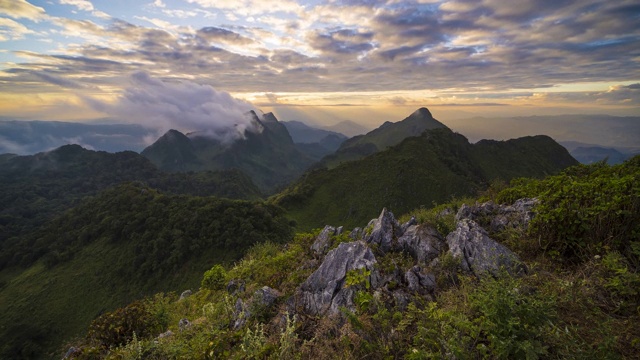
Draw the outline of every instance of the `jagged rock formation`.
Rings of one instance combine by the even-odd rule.
[[[527,270],[515,253],[489,237],[488,232],[473,219],[477,219],[492,224],[492,228],[501,229],[507,226],[526,227],[533,215],[531,210],[537,199],[520,199],[512,205],[497,205],[491,202],[471,206],[463,205],[456,216],[457,228],[445,238],[430,224],[418,224],[414,217],[401,226],[390,211],[384,208],[378,218],[372,219],[364,230],[356,227],[348,236],[357,241],[340,244],[326,255],[317,270],[308,277],[291,300],[292,310],[314,315],[338,314],[341,307],[354,310],[353,298],[356,288],[345,286],[347,272],[364,268],[370,285],[377,293],[385,294],[401,308],[407,304],[412,293],[431,299],[437,285],[435,274],[427,272],[439,256],[446,252],[459,259],[461,269],[480,277],[489,275],[499,276],[503,270],[510,274],[516,274]],[[415,265],[403,272],[399,267],[382,276],[376,268],[376,259],[374,251],[382,255],[389,252],[407,252],[415,261]],[[311,248],[315,256],[322,256],[331,245],[332,237],[341,233],[343,229],[327,225],[316,238]],[[421,265],[427,266],[426,270]]]
[[[374,289],[377,285],[375,270],[376,259],[371,249],[361,241],[342,243],[328,253],[320,266],[301,286],[295,300],[297,307],[301,308],[304,312],[316,315],[322,315],[328,313],[337,314],[342,306],[353,308],[353,297],[355,290],[344,286],[347,274],[351,270],[363,269],[370,272],[370,282]]]
[[[539,201],[536,199],[523,198],[518,200],[511,205],[497,205],[490,201],[480,204],[469,206],[465,204],[461,207],[456,215],[456,222],[465,219],[473,220],[477,222],[487,222],[484,220],[491,220],[488,222],[490,230],[494,232],[503,230],[507,228],[521,227],[526,228],[534,215],[532,209]]]
[[[325,254],[331,244],[331,237],[338,235],[342,232],[342,227],[337,228],[327,225],[321,232],[317,237],[313,244],[312,243],[311,249],[316,256],[323,255]]]
[[[427,264],[437,257],[446,250],[447,246],[445,241],[441,234],[434,228],[426,224],[409,226],[398,240],[398,242],[402,249],[411,255],[418,263]]]
[[[458,222],[456,230],[447,236],[447,243],[450,251],[453,256],[461,260],[461,266],[464,271],[471,272],[477,276],[485,276],[487,273],[497,277],[502,269],[512,274],[523,270],[522,265],[517,255],[501,244],[493,240],[488,236],[487,232],[474,221],[467,219],[463,219]]]
[[[392,212],[389,211],[384,207],[379,217],[371,220],[365,229],[365,234],[364,239],[368,244],[377,245],[382,252],[390,251],[394,246],[394,239],[401,235],[401,227],[395,218]]]

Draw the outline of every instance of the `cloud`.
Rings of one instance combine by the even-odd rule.
[[[40,7],[31,4],[25,0],[0,0],[0,14],[6,15],[15,19],[25,18],[35,22],[48,19],[48,17],[44,9]]]
[[[52,84],[57,85],[64,88],[76,89],[80,89],[88,87],[83,84],[67,79],[53,75],[43,71],[33,71],[32,74],[40,79]]]
[[[114,104],[87,97],[85,99],[94,109],[103,112],[120,121],[134,123],[164,131],[171,129],[176,129],[187,132],[196,131],[225,142],[229,142],[243,137],[245,130],[256,131],[254,125],[246,113],[254,108],[251,104],[234,98],[228,93],[216,90],[213,87],[186,81],[178,82],[168,82],[157,79],[144,72],[138,72],[131,75],[131,83]]]
[[[204,41],[209,42],[219,42],[237,44],[242,45],[246,45],[251,44],[256,42],[252,39],[248,38],[237,33],[226,29],[215,27],[204,27],[197,31],[197,36]]]
[[[10,19],[6,18],[0,18],[0,41],[11,40],[16,40],[24,38],[24,35],[36,33],[34,31],[30,30],[22,24]]]
[[[86,0],[59,0],[61,4],[74,6],[80,10],[85,11],[91,11],[95,10],[93,5],[90,1]]]
[[[350,29],[340,29],[324,33],[317,31],[310,33],[307,38],[312,47],[324,53],[345,55],[365,53],[375,48],[375,45],[372,41],[373,34],[370,32],[360,32]]]

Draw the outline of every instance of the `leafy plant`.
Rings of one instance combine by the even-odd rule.
[[[205,272],[201,283],[201,287],[205,289],[215,290],[219,290],[224,288],[227,282],[227,275],[226,271],[222,265],[218,264],[215,265],[209,270]]]

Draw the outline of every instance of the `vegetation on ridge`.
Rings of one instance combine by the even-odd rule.
[[[515,177],[540,177],[557,173],[566,167],[577,164],[567,151],[550,138],[544,136],[528,137],[506,141],[486,141],[471,145],[464,136],[445,128],[426,131],[420,137],[409,137],[400,144],[357,161],[352,161],[331,169],[317,169],[309,172],[271,200],[286,209],[291,217],[297,221],[299,229],[303,231],[329,224],[340,224],[350,227],[360,226],[373,217],[385,206],[400,214],[418,207],[432,207],[434,203],[444,203],[455,197],[474,195],[489,186],[490,182],[498,179],[508,181]]]
[[[291,228],[281,209],[265,203],[192,196],[164,194],[137,183],[129,183],[104,191],[94,198],[87,199],[78,206],[14,243],[6,244],[13,252],[3,251],[1,259],[5,267],[0,273],[0,308],[5,309],[0,315],[0,336],[5,340],[0,353],[1,358],[40,357],[62,341],[84,330],[91,320],[99,314],[156,292],[177,289],[197,288],[204,271],[216,263],[231,262],[242,256],[247,248],[256,243],[268,241],[280,243],[290,240]]]
[[[542,180],[516,180],[512,187],[490,189],[479,200],[510,201],[523,195],[539,197],[534,219],[554,219],[556,205],[578,198],[586,202],[590,192],[606,194],[606,204],[613,198],[612,207],[599,214],[588,210],[592,206],[605,206],[592,196],[589,203],[581,203],[587,210],[565,209],[561,221],[551,221],[546,227],[514,228],[489,233],[519,254],[530,270],[519,277],[504,275],[480,279],[460,271],[455,259],[445,252],[436,262],[419,265],[436,276],[437,288],[433,298],[413,294],[404,308],[366,286],[365,274],[348,273],[346,284],[355,290],[355,312],[345,309],[337,317],[320,317],[288,312],[287,299],[319,264],[310,246],[318,232],[297,235],[293,241],[285,245],[266,243],[254,246],[242,260],[226,270],[216,269],[216,279],[243,281],[247,289],[203,288],[186,299],[178,300],[176,295],[159,294],[149,300],[139,319],[151,319],[147,328],[128,332],[127,341],[107,343],[95,341],[96,334],[90,332],[86,339],[75,344],[74,358],[149,359],[179,358],[288,359],[312,358],[329,359],[390,358],[427,359],[455,357],[461,359],[493,358],[497,359],[580,358],[634,359],[640,351],[639,312],[640,301],[639,244],[636,226],[640,222],[638,182],[640,156],[619,166],[609,167],[602,164],[572,167],[558,175]],[[234,303],[239,298],[248,303],[256,290],[265,284],[283,293],[273,309],[253,308],[256,314],[239,328],[234,326]],[[457,201],[434,209],[417,209],[406,214],[444,230],[454,228],[453,214],[461,203]],[[414,260],[401,253],[376,253],[381,276],[396,271],[403,273],[414,266]],[[579,253],[558,251],[549,245],[593,243],[593,233],[604,234],[599,246],[580,247]],[[139,335],[159,324],[173,332],[162,337]],[[577,222],[585,232],[568,233],[564,224]],[[341,235],[333,238],[333,246],[348,240]],[[179,319],[191,319],[190,326],[179,327]],[[570,234],[574,237],[559,238],[558,234]]]

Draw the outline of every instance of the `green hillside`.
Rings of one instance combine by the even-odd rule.
[[[6,263],[31,264],[25,267],[12,266],[0,271],[0,334],[3,341],[0,358],[7,359],[41,357],[44,352],[57,351],[62,342],[85,330],[93,317],[139,298],[163,291],[179,291],[197,288],[203,272],[214,264],[232,262],[238,259],[248,247],[256,243],[268,241],[281,243],[290,240],[291,228],[281,209],[262,203],[193,196],[164,194],[142,185],[130,183],[104,191],[94,198],[86,200],[76,207],[30,234],[21,236],[9,252],[0,253]]]
[[[556,175],[540,179],[520,178],[504,189],[493,188],[492,194],[462,202],[459,198],[434,209],[413,209],[398,219],[401,224],[414,215],[419,231],[408,233],[421,239],[413,244],[442,242],[443,248],[433,261],[424,262],[406,249],[383,252],[374,245],[339,235],[326,237],[330,250],[324,255],[314,251],[311,244],[323,238],[320,232],[298,234],[288,244],[262,244],[252,247],[242,260],[227,268],[215,267],[204,274],[200,290],[182,301],[175,295],[158,295],[96,318],[86,336],[75,341],[69,355],[74,359],[312,359],[637,359],[640,349],[640,313],[640,155],[620,165],[610,166],[603,164],[573,166]],[[505,266],[495,275],[473,273],[462,268],[461,259],[451,252],[454,239],[471,219],[454,220],[456,211],[469,206],[484,213],[476,225],[484,227],[466,241],[486,250],[491,250],[477,241],[477,237],[513,252],[521,272],[512,275]],[[329,289],[339,291],[326,294],[332,300],[352,299],[335,311],[314,315],[296,302],[305,291],[313,291],[313,283],[326,284]],[[529,211],[518,212],[513,201],[521,196],[536,197],[528,225],[517,220]],[[490,223],[507,213],[515,214],[504,228],[495,228]],[[349,249],[367,249],[357,263]],[[224,288],[231,279],[243,287]],[[388,224],[390,233],[398,232],[397,225]],[[325,292],[315,299],[324,302]],[[465,248],[472,254],[479,249]],[[476,261],[469,255],[464,261]]]
[[[139,181],[161,190],[174,193],[207,196],[213,195],[221,197],[240,199],[260,199],[261,193],[246,175],[236,170],[213,172],[169,174],[159,170],[143,156],[134,152],[111,153],[87,150],[77,145],[66,145],[52,151],[29,156],[5,156],[1,157],[0,176],[0,253],[7,252],[8,240],[32,230],[61,212],[75,205],[86,196],[91,196],[108,187],[127,181]],[[0,261],[0,268],[4,265]]]
[[[331,169],[317,169],[309,172],[283,192],[273,197],[273,202],[287,209],[291,217],[297,221],[299,229],[306,230],[330,224],[356,226],[376,216],[379,209],[386,207],[402,213],[417,207],[431,207],[435,204],[446,202],[453,196],[473,195],[488,186],[491,181],[498,179],[506,181],[518,176],[539,177],[556,173],[568,166],[578,164],[563,148],[547,136],[529,137],[502,142],[494,141],[483,141],[477,144],[470,144],[464,136],[444,128],[427,131],[419,137],[410,137],[398,145],[356,161],[349,162]]]

